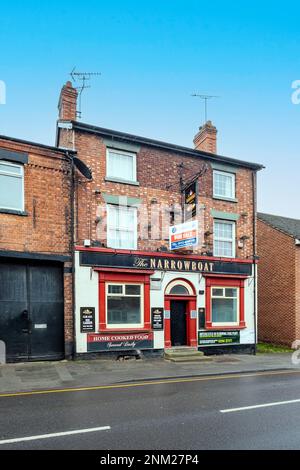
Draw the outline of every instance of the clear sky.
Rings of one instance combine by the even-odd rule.
[[[74,66],[80,71],[100,71],[103,75],[93,80],[92,86],[83,97],[83,121],[97,125],[192,147],[193,136],[204,119],[203,106],[199,99],[190,97],[192,92],[206,93],[221,96],[209,103],[209,117],[218,128],[218,153],[264,164],[267,168],[259,175],[259,210],[294,217],[300,218],[300,180],[299,145],[300,105],[293,105],[291,99],[291,83],[300,78],[300,3],[295,1],[286,2],[262,1],[241,2],[189,0],[116,1],[27,1],[16,0],[12,2],[1,2],[0,15],[0,80],[5,81],[7,89],[6,105],[0,105],[0,134],[17,137],[53,145],[59,92]]]

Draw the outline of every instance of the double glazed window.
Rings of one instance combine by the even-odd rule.
[[[6,209],[11,210],[24,211],[24,177],[23,166],[11,163],[4,161],[0,161],[0,209]]]
[[[107,284],[107,326],[115,328],[118,327],[143,327],[143,284]]]
[[[214,197],[229,199],[235,199],[235,174],[216,170],[213,173],[213,193]]]
[[[110,204],[107,207],[107,243],[108,247],[119,249],[137,249],[137,208]]]
[[[108,149],[107,152],[107,178],[111,178],[111,179],[129,182],[136,182],[136,154],[123,151]]]
[[[214,256],[219,257],[235,257],[235,222],[216,220],[214,222]]]
[[[239,308],[239,289],[234,287],[212,287],[211,292],[211,297],[212,321],[213,325],[237,325],[239,322],[239,314],[238,316]]]

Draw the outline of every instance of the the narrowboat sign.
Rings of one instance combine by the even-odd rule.
[[[157,256],[115,253],[111,253],[92,251],[82,251],[80,254],[80,262],[81,266],[120,268],[125,268],[142,270],[165,271],[187,272],[221,274],[234,274],[247,276],[251,276],[252,268],[251,263],[239,262],[234,261],[212,260],[207,259],[170,256]]]

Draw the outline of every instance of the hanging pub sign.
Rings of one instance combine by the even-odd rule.
[[[238,330],[236,331],[199,331],[198,342],[199,346],[221,345],[232,344],[240,344],[240,331]]]
[[[190,221],[174,226],[170,227],[169,233],[170,245],[170,250],[176,250],[184,248],[190,248],[198,246],[198,221]]]
[[[80,315],[81,333],[88,333],[95,332],[95,308],[93,307],[81,307],[80,310]]]
[[[164,309],[162,308],[153,308],[151,309],[152,319],[152,329],[155,330],[163,330],[164,326]]]
[[[87,346],[87,351],[90,352],[113,351],[131,350],[142,349],[153,349],[154,344],[152,332],[143,332],[139,333],[105,334],[92,334],[88,335]]]
[[[184,191],[184,208],[185,220],[186,222],[194,218],[197,214],[197,185],[198,187],[197,181],[195,181],[189,185]]]

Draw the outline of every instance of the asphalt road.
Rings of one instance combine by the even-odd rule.
[[[12,396],[0,396],[0,451],[6,449],[69,449],[124,450],[137,449],[160,450],[247,449],[300,449],[300,372],[281,372],[249,375],[241,376],[221,376],[213,378],[198,378],[169,380],[149,383],[140,383],[124,386],[102,387],[78,391],[65,391],[57,393],[42,393]]]

